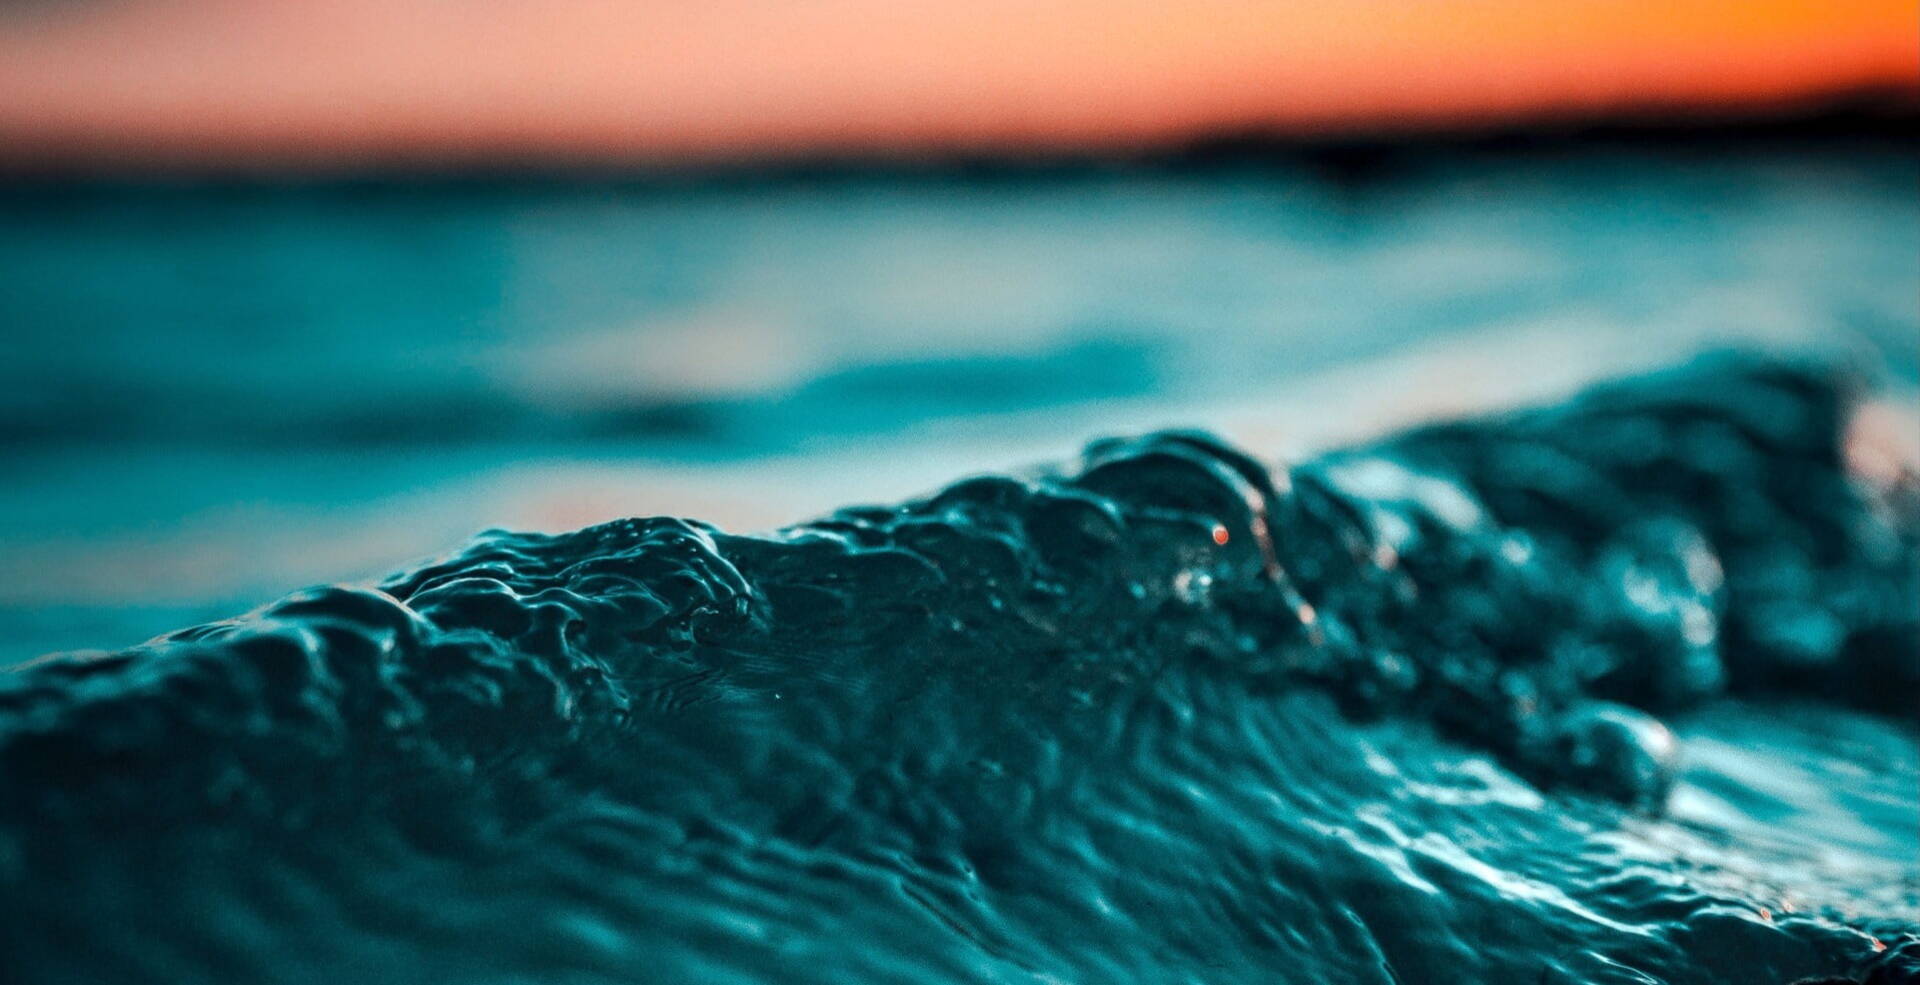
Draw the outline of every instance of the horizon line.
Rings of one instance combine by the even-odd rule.
[[[0,181],[273,178],[317,180],[392,177],[552,175],[663,177],[823,171],[938,171],[960,169],[1040,170],[1108,165],[1158,167],[1346,154],[1546,150],[1590,143],[1691,146],[1715,143],[1871,141],[1898,142],[1920,138],[1920,86],[1905,76],[1862,80],[1784,96],[1731,99],[1641,98],[1599,105],[1580,103],[1541,106],[1519,111],[1373,115],[1308,123],[1267,120],[1196,126],[1136,139],[831,141],[770,145],[729,153],[647,153],[624,149],[610,151],[550,142],[517,146],[500,142],[383,150],[349,147],[333,154],[138,152],[94,142],[48,140],[37,146],[13,134],[0,143]]]

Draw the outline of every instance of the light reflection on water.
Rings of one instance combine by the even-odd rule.
[[[371,577],[491,525],[559,529],[625,513],[690,513],[737,528],[762,528],[855,500],[896,498],[958,474],[1062,455],[1089,436],[1175,424],[1208,426],[1278,455],[1413,419],[1531,398],[1720,341],[1868,346],[1914,379],[1920,221],[1909,160],[1807,153],[1719,160],[1626,155],[1446,165],[1370,186],[1335,186],[1298,173],[1102,174],[975,183],[883,178],[681,189],[587,184],[17,189],[0,198],[0,316],[12,338],[0,375],[0,424],[12,437],[12,478],[0,491],[0,661],[61,647],[123,644],[182,620],[317,581]]]

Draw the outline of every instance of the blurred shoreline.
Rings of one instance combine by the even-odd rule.
[[[1793,98],[1721,103],[1642,101],[1602,107],[1555,108],[1511,115],[1354,121],[1318,127],[1247,126],[1206,129],[1130,144],[1094,144],[1051,147],[1004,145],[838,149],[827,147],[786,148],[742,154],[649,159],[551,151],[525,152],[480,148],[471,152],[403,154],[352,153],[335,160],[260,155],[217,161],[183,154],[139,154],[107,145],[38,144],[17,134],[0,144],[0,201],[75,186],[252,185],[555,185],[600,184],[673,189],[878,178],[1032,179],[1115,172],[1189,173],[1269,167],[1308,171],[1335,183],[1365,183],[1434,162],[1488,158],[1556,157],[1627,150],[1707,154],[1834,150],[1911,153],[1920,143],[1920,83],[1905,78],[1839,88]]]

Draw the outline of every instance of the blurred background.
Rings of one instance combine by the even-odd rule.
[[[1068,455],[1091,436],[1166,426],[1208,426],[1265,455],[1290,456],[1423,418],[1552,397],[1585,382],[1728,344],[1859,352],[1881,363],[1895,392],[1920,383],[1920,12],[1907,0],[1567,0],[1396,0],[974,3],[507,0],[13,0],[0,6],[0,666],[60,648],[117,647],[319,582],[371,579],[493,526],[560,530],[629,514],[681,514],[761,530],[855,501],[893,500],[970,472]]]

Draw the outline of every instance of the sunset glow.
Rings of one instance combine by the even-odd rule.
[[[677,160],[815,150],[1117,146],[1232,126],[1307,130],[1359,125],[1435,123],[1534,112],[1651,104],[1712,105],[1793,97],[1842,87],[1920,81],[1919,24],[1910,1],[1682,0],[1656,4],[1579,0],[1549,6],[1515,0],[1334,0],[1322,3],[1191,2],[900,4],[875,0],[769,3],[356,0],[307,5],[269,0],[99,0],[30,6],[0,16],[0,160],[300,164],[517,159],[571,161]]]

